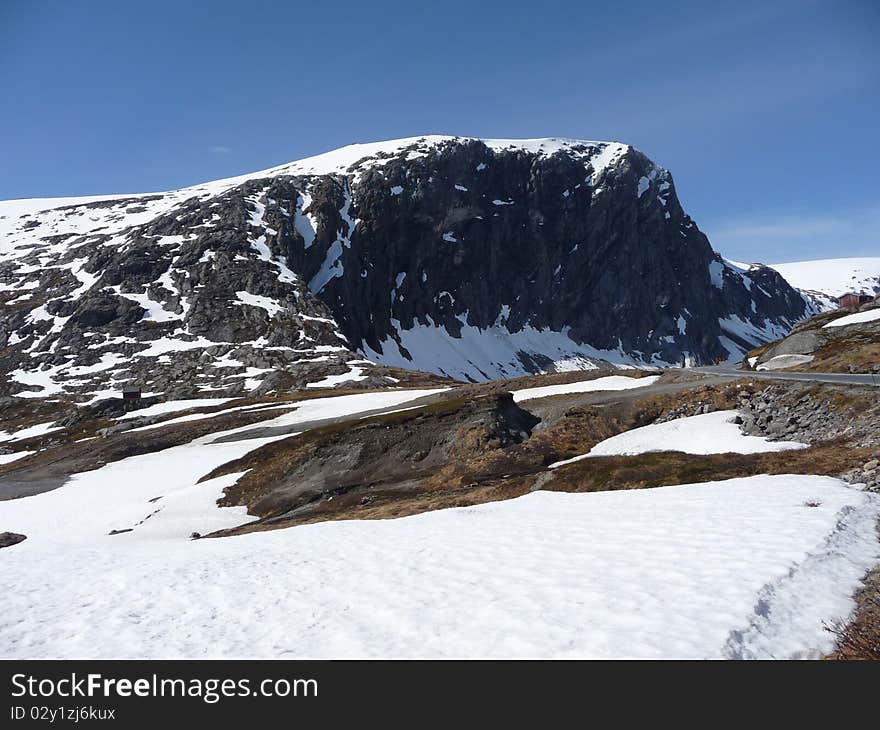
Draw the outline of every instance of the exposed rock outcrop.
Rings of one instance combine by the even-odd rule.
[[[746,433],[784,440],[793,440],[810,444],[845,439],[852,447],[863,448],[880,447],[880,403],[870,388],[821,386],[788,382],[768,386],[753,394],[744,393],[738,402],[742,414],[742,428]]]
[[[22,534],[11,532],[0,532],[0,549],[12,546],[25,540],[26,536]]]
[[[311,430],[306,433],[264,446],[206,476],[211,478],[222,473],[248,472],[226,491],[220,505],[246,505],[249,512],[267,522],[291,520],[307,512],[317,503],[353,493],[368,502],[378,494],[448,488],[450,480],[442,477],[445,471],[454,469],[459,460],[484,456],[522,442],[529,437],[539,419],[515,404],[510,393],[449,400],[411,410],[370,417],[360,422],[345,422]]]
[[[880,297],[857,308],[837,309],[811,318],[795,326],[788,336],[747,353],[744,365],[759,370],[790,369],[832,372],[880,373]]]

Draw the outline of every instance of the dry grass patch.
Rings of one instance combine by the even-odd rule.
[[[522,477],[512,477],[507,479],[499,478],[488,482],[434,491],[418,491],[407,495],[395,490],[371,489],[368,494],[353,491],[337,495],[331,501],[323,500],[310,503],[294,515],[279,521],[256,522],[212,534],[211,537],[216,537],[282,528],[333,520],[358,519],[393,519],[441,509],[472,506],[514,498],[529,493],[534,479]]]
[[[807,371],[818,372],[843,372],[866,373],[877,372],[880,367],[880,343],[877,336],[866,335],[852,336],[831,341],[815,353],[815,359],[802,368]]]
[[[854,616],[850,622],[838,622],[826,627],[837,639],[836,649],[826,658],[838,660],[880,660],[880,565],[867,574],[863,587],[856,596],[857,609]]]
[[[680,452],[654,452],[632,456],[601,456],[593,457],[554,469],[553,476],[544,483],[543,488],[551,491],[584,492],[648,488],[714,481],[764,474],[812,474],[836,476],[862,463],[869,458],[874,450],[845,448],[842,444],[831,442],[800,450],[751,454],[733,454],[693,455]]]

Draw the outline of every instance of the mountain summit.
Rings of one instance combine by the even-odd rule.
[[[758,344],[784,335],[814,307],[772,268],[738,266],[720,257],[680,205],[670,173],[627,144],[560,139],[500,140],[428,136],[352,146],[256,173],[163,193],[66,199],[18,200],[0,202],[0,368],[7,376],[0,395],[70,395],[93,399],[127,384],[173,395],[198,391],[232,394],[319,382],[325,385],[390,376],[372,363],[476,380],[595,366],[599,359],[622,365],[673,365],[735,359]]]

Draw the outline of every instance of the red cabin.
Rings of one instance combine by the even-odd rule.
[[[868,302],[873,301],[874,297],[870,295],[848,293],[837,298],[838,308],[844,308],[857,307]]]

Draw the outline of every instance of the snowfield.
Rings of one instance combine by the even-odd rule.
[[[738,453],[743,454],[769,452],[806,448],[807,444],[785,441],[771,441],[764,437],[745,435],[734,421],[738,413],[733,409],[677,419],[633,429],[601,441],[589,453],[551,464],[549,468],[554,468],[595,456],[630,455],[662,451],[675,451],[700,455],[722,453]]]
[[[0,550],[4,590],[0,594],[0,658],[48,658],[252,657],[259,658],[419,657],[807,657],[829,651],[834,640],[823,624],[850,615],[861,578],[880,558],[875,524],[880,514],[880,498],[827,476],[764,476],[646,490],[576,494],[538,492],[513,500],[382,521],[336,521],[223,538],[193,540],[189,537],[251,521],[243,507],[219,508],[215,500],[242,475],[235,473],[199,482],[211,469],[289,434],[265,431],[274,427],[307,428],[310,422],[342,415],[361,416],[377,408],[405,409],[436,389],[364,393],[302,401],[267,421],[216,433],[155,453],[130,457],[72,477],[60,489],[0,503],[0,530],[26,534],[26,541]],[[691,449],[760,450],[787,446],[742,436],[726,411],[635,430],[642,449],[680,442]],[[613,376],[568,387],[618,379],[645,385],[652,380]]]
[[[0,553],[5,586],[0,603],[0,655],[7,657],[550,657],[805,657],[831,650],[833,641],[822,622],[849,615],[861,576],[880,558],[874,525],[878,515],[877,498],[828,477],[762,476],[711,483],[637,491],[572,494],[538,492],[510,501],[440,511],[396,520],[331,522],[228,538],[191,541],[168,530],[112,536],[72,532],[66,542],[49,534],[37,535]],[[51,514],[58,491],[18,501],[18,505],[41,500],[41,512]],[[5,502],[0,507],[4,527],[16,528]],[[57,513],[56,533],[64,530],[65,516]]]
[[[528,400],[566,394],[576,393],[621,390],[625,390],[649,386],[658,380],[660,376],[647,376],[639,378],[624,376],[608,376],[595,379],[564,384],[523,389],[512,391],[514,402],[520,402]]]
[[[880,292],[880,257],[862,257],[804,261],[769,265],[780,273],[791,285],[801,290],[821,292],[836,297],[851,292],[868,294]]]

